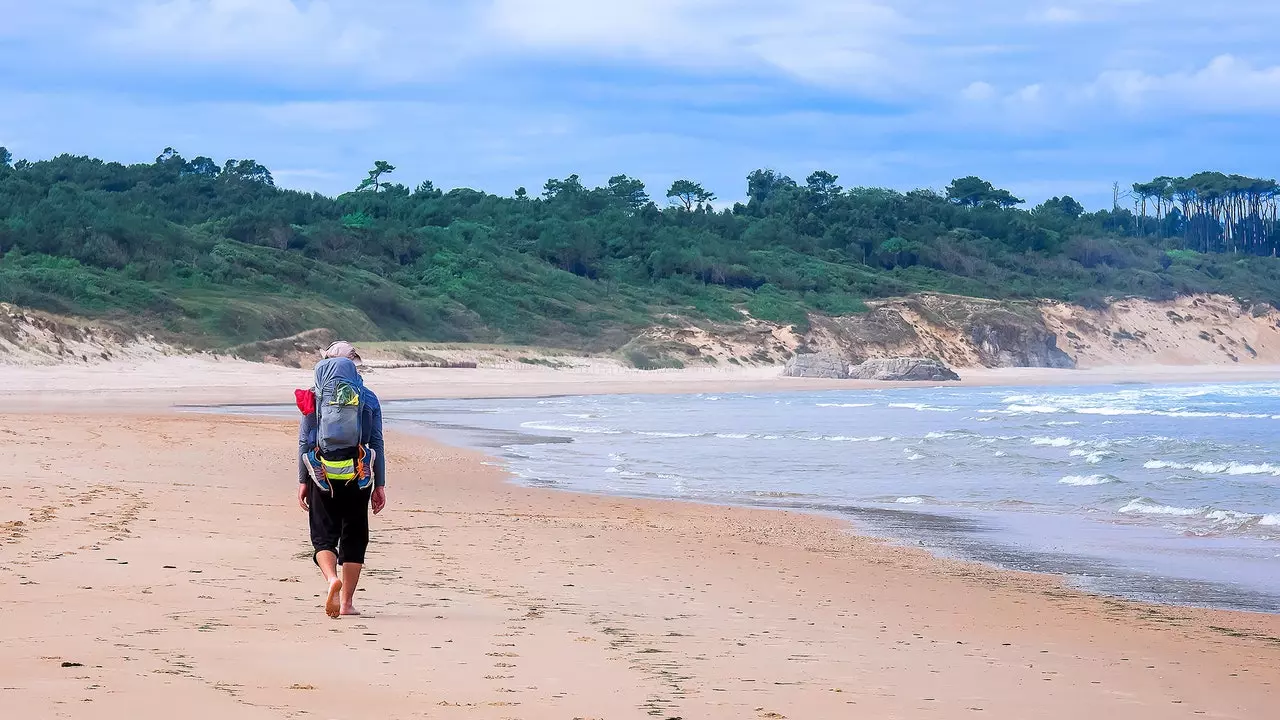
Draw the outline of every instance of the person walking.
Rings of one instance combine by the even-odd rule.
[[[370,538],[368,510],[377,515],[386,507],[384,446],[381,407],[376,394],[363,385],[356,366],[362,359],[353,344],[340,340],[327,348],[315,369],[315,387],[310,391],[299,391],[299,407],[303,414],[299,429],[298,504],[308,514],[314,561],[328,584],[324,611],[331,618],[360,615],[354,601]]]

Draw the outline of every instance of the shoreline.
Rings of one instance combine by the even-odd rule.
[[[34,482],[0,481],[0,564],[18,583],[0,620],[0,664],[16,669],[0,696],[16,714],[104,718],[218,717],[279,718],[279,712],[398,718],[420,716],[426,706],[443,718],[682,717],[949,717],[976,712],[1001,720],[1123,715],[1134,720],[1206,717],[1251,720],[1271,712],[1280,682],[1280,615],[1126,602],[1071,587],[1059,576],[996,569],[868,536],[847,519],[794,511],[588,494],[519,485],[486,455],[393,429],[389,511],[374,520],[374,544],[360,598],[366,617],[330,622],[319,612],[320,583],[309,562],[304,519],[292,501],[294,425],[290,418],[181,412],[164,403],[194,386],[155,387],[124,401],[111,388],[73,410],[27,402],[0,417],[0,432],[18,452],[12,474]],[[218,385],[201,391],[239,406],[259,391],[249,382],[243,395]],[[217,471],[228,456],[251,473]]]
[[[884,542],[906,549],[922,549],[938,561],[966,563],[991,571],[1021,574],[1047,579],[1067,588],[1096,597],[1165,608],[1180,608],[1274,616],[1280,621],[1280,607],[1273,607],[1278,597],[1261,591],[1241,590],[1224,583],[1187,577],[1170,580],[1153,571],[1123,568],[1107,557],[1049,553],[980,537],[987,530],[978,514],[874,505],[821,506],[778,502],[683,498],[669,495],[617,492],[527,482],[510,468],[510,462],[494,453],[498,446],[471,445],[446,438],[450,429],[478,436],[505,436],[507,431],[475,426],[435,427],[430,421],[388,418],[387,429],[427,440],[461,452],[476,453],[483,464],[498,469],[505,482],[516,487],[599,498],[697,505],[707,507],[785,513],[838,522],[852,535],[867,540]],[[184,412],[253,418],[288,418],[287,405],[277,404],[241,404],[184,408]],[[235,412],[239,408],[273,408],[283,408],[282,414]],[[1144,591],[1126,591],[1117,587],[1137,583],[1148,588]],[[943,530],[941,525],[972,526],[967,529]],[[897,516],[914,519],[900,524],[889,520]],[[545,396],[515,396],[507,399],[531,399]]]
[[[480,453],[488,465],[501,469],[507,481],[515,486],[600,497],[791,513],[840,522],[854,535],[912,549],[920,547],[939,560],[969,563],[988,569],[1051,578],[1068,587],[1091,595],[1168,608],[1190,608],[1280,616],[1280,597],[1261,590],[1243,590],[1222,582],[1186,577],[1174,579],[1163,578],[1155,571],[1124,568],[1113,559],[1097,555],[1058,554],[997,541],[986,524],[992,513],[915,509],[912,505],[863,504],[831,505],[763,500],[691,498],[655,493],[633,493],[529,482],[510,468],[511,461],[496,454],[497,445],[469,444],[448,438],[450,431],[483,437],[506,437],[509,431],[475,426],[437,426],[428,420],[389,419],[389,427],[464,451]],[[568,438],[528,435],[543,440],[532,443],[571,442]],[[1121,590],[1124,584],[1141,584],[1146,590]]]
[[[1094,596],[1047,576],[996,570],[853,534],[845,521],[792,512],[595,496],[513,485],[481,456],[396,431],[390,438],[398,463],[388,514],[377,518],[362,602],[366,617],[332,622],[320,614],[320,584],[306,558],[305,522],[291,502],[291,423],[270,418],[139,416],[102,460],[112,464],[145,452],[155,473],[133,473],[109,494],[90,481],[83,453],[102,452],[84,416],[0,418],[0,431],[59,436],[65,451],[50,462],[73,480],[41,485],[37,507],[59,507],[51,519],[29,523],[10,563],[20,582],[1,621],[0,662],[17,669],[0,694],[11,709],[42,718],[74,703],[96,719],[168,717],[179,707],[190,717],[276,717],[274,708],[330,716],[410,717],[431,706],[443,717],[510,718],[661,717],[841,717],[853,713],[906,718],[950,717],[976,709],[1001,720],[1077,718],[1082,711],[1142,720],[1203,716],[1248,720],[1265,715],[1280,677],[1280,620],[1273,616],[1146,605]],[[283,487],[225,508],[218,498],[261,479],[224,477],[217,486],[167,480],[190,463],[189,453],[172,448],[200,442],[209,454],[250,452]],[[218,531],[234,516],[238,532]]]

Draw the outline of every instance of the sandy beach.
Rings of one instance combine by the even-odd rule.
[[[331,622],[321,611],[323,585],[311,562],[305,517],[294,503],[294,425],[279,420],[174,413],[171,404],[281,402],[307,373],[242,363],[173,358],[119,372],[98,367],[6,368],[0,431],[17,462],[0,482],[0,560],[7,603],[0,613],[0,703],[16,717],[125,718],[1009,718],[1268,718],[1280,696],[1280,617],[1149,605],[1081,594],[1051,577],[1002,572],[859,536],[839,521],[790,513],[588,496],[515,486],[481,456],[394,431],[388,444],[390,509],[376,519],[367,573],[357,600],[366,615]],[[368,380],[385,398],[826,387],[781,380],[772,372],[583,375],[532,368],[527,372],[378,370]],[[1275,379],[1275,367],[990,373],[969,382],[1006,384]]]

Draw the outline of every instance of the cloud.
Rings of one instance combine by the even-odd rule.
[[[1246,61],[1231,55],[1219,55],[1202,68],[1194,71],[1153,74],[1138,70],[1108,71],[1101,74],[1094,83],[1085,89],[1085,95],[1111,101],[1131,110],[1175,106],[1185,112],[1197,114],[1228,114],[1250,111],[1280,112],[1280,65],[1259,68]]]
[[[1083,19],[1079,11],[1073,8],[1059,8],[1061,7],[1053,4],[1052,8],[1046,8],[1041,15],[1041,19],[1048,23],[1076,23]]]
[[[980,102],[989,100],[995,97],[997,93],[994,87],[990,84],[985,82],[978,81],[972,83],[962,90],[961,95],[965,100],[973,102]]]
[[[332,192],[350,189],[375,157],[392,161],[406,184],[428,177],[444,187],[466,185],[501,192],[574,173],[597,185],[619,171],[641,176],[655,189],[677,177],[696,178],[725,198],[740,196],[747,171],[769,165],[800,179],[818,167],[841,175],[843,185],[943,186],[954,177],[977,173],[1036,201],[1067,191],[1093,206],[1110,204],[1109,191],[1092,191],[1104,177],[1123,182],[1210,167],[1256,175],[1280,163],[1280,151],[1268,142],[1280,101],[1280,48],[1273,43],[1280,7],[1274,0],[1237,0],[1231,12],[1194,0],[1041,0],[1014,7],[1008,0],[735,0],[41,0],[0,0],[0,142],[32,159],[69,151],[126,161],[148,161],[169,144],[190,156],[251,157],[277,169],[282,185]]]
[[[300,5],[288,0],[164,0],[137,4],[123,27],[108,30],[103,36],[118,52],[178,57],[199,61],[260,62],[264,60],[309,65],[346,65],[368,56],[368,49],[376,46],[380,33],[360,23],[338,17],[330,3],[323,0]]]
[[[889,5],[871,0],[797,0],[783,4],[761,0],[652,0],[642,3],[607,3],[596,0],[548,0],[537,4],[521,0],[494,0],[486,16],[488,28],[517,47],[556,54],[601,57],[624,63],[643,63],[680,68],[694,73],[771,71],[829,86],[877,90],[905,77],[914,63],[902,40],[912,27]]]
[[[344,80],[351,77],[379,84],[408,82],[432,77],[466,57],[458,51],[469,42],[465,8],[439,0],[383,0],[374,4],[357,0],[122,0],[114,18],[90,32],[93,42],[116,57],[144,62],[164,61],[275,78],[279,82],[300,79],[332,79],[336,70]]]

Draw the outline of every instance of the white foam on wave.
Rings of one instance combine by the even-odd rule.
[[[1070,455],[1074,457],[1083,457],[1086,463],[1091,464],[1099,464],[1104,460],[1109,458],[1115,456],[1115,453],[1103,450],[1090,450],[1081,448],[1071,451]]]
[[[1275,527],[1280,527],[1280,514],[1268,514],[1263,516],[1259,519],[1258,524],[1262,526]]]
[[[1064,477],[1059,480],[1059,483],[1072,486],[1094,486],[1114,483],[1119,482],[1118,478],[1108,475],[1100,475],[1097,474],[1084,476],[1074,475]]]
[[[1007,457],[1007,453],[1003,451],[997,451],[994,453],[994,457],[1002,458],[1003,457]]]
[[[814,441],[837,442],[862,443],[864,442],[871,443],[888,441],[893,442],[899,441],[897,437],[875,436],[865,437],[834,435],[810,435],[808,436],[803,436],[799,439]]]
[[[820,403],[815,406],[823,408],[858,408],[873,407],[874,403]]]
[[[1172,410],[1170,411],[1152,411],[1153,415],[1176,418],[1215,418],[1238,419],[1270,419],[1273,417],[1269,414],[1257,414],[1233,412],[1212,412],[1198,411]]]
[[[909,461],[915,461],[923,459],[924,456],[917,453],[911,453],[905,458]]]
[[[1006,410],[1012,414],[1056,414],[1062,412],[1059,408],[1047,405],[1023,405],[1015,404],[1007,407]]]
[[[1032,445],[1040,446],[1059,447],[1068,447],[1077,443],[1074,440],[1064,437],[1051,438],[1047,437],[1035,437],[1031,439]]]
[[[688,433],[672,432],[650,431],[635,431],[635,434],[644,436],[664,438],[683,438],[700,437],[702,433]]]
[[[1252,514],[1229,510],[1223,510],[1219,509],[1207,512],[1204,517],[1209,520],[1226,524],[1239,525],[1246,523],[1259,518],[1259,516]]]
[[[900,504],[923,504],[925,499],[918,497],[913,496],[911,497],[902,497],[898,498],[893,502]]]
[[[1199,515],[1203,513],[1205,509],[1187,508],[1160,504],[1145,498],[1136,498],[1120,508],[1117,512],[1128,514],[1157,515],[1188,517]]]
[[[540,430],[554,432],[561,432],[587,434],[601,434],[614,435],[623,434],[623,431],[610,428],[597,428],[573,425],[561,425],[543,422],[527,422],[521,424],[521,428]]]
[[[924,412],[956,412],[960,408],[953,408],[934,406],[917,403],[891,403],[887,407],[899,409],[909,409]]]
[[[753,435],[742,433],[717,433],[714,437],[722,439],[750,439]]]
[[[1267,463],[1212,462],[1184,463],[1156,460],[1152,460],[1144,463],[1144,468],[1155,470],[1187,470],[1208,475],[1265,475],[1280,476],[1280,466]]]

